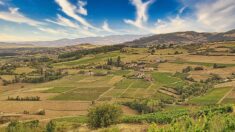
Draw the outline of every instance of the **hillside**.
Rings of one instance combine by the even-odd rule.
[[[235,39],[235,30],[232,30],[227,32],[221,33],[200,33],[192,31],[180,32],[171,33],[165,34],[159,34],[148,37],[147,37],[124,43],[127,45],[146,45],[165,44],[188,44],[207,43],[211,42],[230,41],[234,41]]]

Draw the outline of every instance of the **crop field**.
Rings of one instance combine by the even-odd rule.
[[[0,76],[2,79],[9,80],[13,80],[14,79],[14,75],[2,75]]]
[[[31,72],[35,70],[29,67],[18,67],[20,68],[16,68],[14,72],[17,74],[21,74],[26,73],[26,74]]]
[[[207,66],[211,66],[215,63],[222,64],[226,66],[235,66],[235,61],[233,56],[210,56],[194,55],[183,55],[185,56],[180,56],[179,59],[180,59],[178,63],[186,63],[195,64]],[[181,59],[184,62],[180,62]]]
[[[211,90],[207,93],[206,94],[199,97],[196,97],[190,100],[190,103],[195,104],[207,105],[210,104],[216,104],[225,94],[231,90],[231,87],[226,87],[222,88],[216,88]]]
[[[105,62],[108,57],[117,57],[119,54],[116,52],[112,52],[107,54],[102,54],[95,56],[88,56],[78,60],[65,62],[59,63],[54,64],[54,66],[75,66],[80,65],[84,64],[82,65],[93,63],[101,62]]]
[[[169,73],[164,73],[154,72],[156,73],[152,73],[153,78],[157,85],[168,87],[178,87],[182,86],[186,84],[186,82],[185,82],[179,78],[175,77],[173,77],[173,75]]]
[[[226,96],[222,102],[223,103],[224,103],[227,104],[225,103],[231,104],[235,103],[235,89],[233,88],[231,92]]]
[[[37,119],[45,121],[53,119],[62,124],[66,122],[71,125],[74,122],[87,122],[87,117],[85,116],[90,108],[97,104],[107,103],[120,104],[137,100],[144,101],[156,101],[159,106],[156,110],[185,109],[192,109],[190,106],[180,104],[195,104],[191,107],[197,108],[204,105],[227,104],[235,104],[234,86],[235,60],[233,56],[207,56],[190,54],[188,50],[183,48],[176,48],[156,49],[155,53],[151,54],[149,48],[138,48],[126,47],[124,51],[117,50],[105,53],[90,54],[86,55],[79,59],[60,59],[55,57],[53,61],[38,63],[35,66],[35,62],[25,64],[23,61],[8,71],[3,69],[0,75],[0,106],[2,106],[0,112],[7,113],[20,114],[20,120],[26,120]],[[127,106],[121,105],[125,114],[139,114],[137,110]],[[30,97],[40,97],[40,101],[21,100]],[[42,109],[46,111],[46,115],[37,115],[33,114]],[[223,53],[225,51],[215,45],[210,47],[218,50],[215,51]],[[213,68],[215,63],[225,67],[221,68]],[[199,91],[204,85],[208,85],[208,89]],[[217,76],[221,80],[210,80]],[[107,64],[110,57],[112,60],[112,64]],[[0,62],[4,63],[7,59],[0,59]],[[189,87],[194,84],[199,87],[191,88]],[[18,98],[19,100],[7,100],[10,98]],[[117,67],[119,55],[121,62]],[[190,67],[189,71],[183,72],[187,67]],[[200,70],[194,70],[199,67],[203,69]],[[40,53],[36,56],[40,59]],[[59,117],[65,117],[60,119],[55,119]],[[31,114],[24,114],[25,111]],[[147,103],[148,107],[152,103]],[[35,83],[34,79],[38,79]]]

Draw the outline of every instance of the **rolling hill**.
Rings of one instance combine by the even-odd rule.
[[[181,32],[177,32],[165,34],[161,34],[153,35],[148,37],[144,37],[136,40],[124,43],[124,44],[129,45],[147,45],[166,44],[191,44],[204,43],[213,42],[230,41],[234,41],[235,39],[235,30],[231,30],[231,31],[220,33],[200,33],[192,31]]]

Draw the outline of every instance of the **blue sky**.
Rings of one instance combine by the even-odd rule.
[[[216,32],[226,31],[235,28],[235,0],[0,0],[0,41],[27,41],[52,40],[66,38],[76,38],[96,36],[131,34],[155,34],[182,31]]]

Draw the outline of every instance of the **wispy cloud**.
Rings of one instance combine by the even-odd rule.
[[[202,3],[198,3],[196,6],[196,16],[198,21],[207,26],[215,30],[215,31],[219,31],[228,30],[232,28],[235,28],[235,1],[233,0],[216,0],[212,2]]]
[[[125,19],[124,22],[128,24],[130,24],[139,28],[143,28],[145,26],[143,25],[146,21],[147,23],[148,17],[147,11],[150,5],[151,4],[155,1],[153,0],[149,0],[145,2],[144,2],[141,0],[131,0],[131,2],[136,8],[136,19],[134,20]]]
[[[5,3],[1,0],[0,1],[0,6],[3,5],[5,5]]]
[[[57,19],[55,21],[48,19],[45,20],[47,21],[61,26],[73,28],[78,29],[79,27],[80,26],[76,23],[71,21],[71,20],[64,17],[58,14],[57,15]]]
[[[77,13],[81,14],[82,15],[87,15],[88,13],[87,14],[87,9],[84,7],[88,4],[86,3],[88,2],[82,1],[79,0],[78,2],[78,6]]]
[[[189,18],[182,18],[178,16],[170,18],[169,18],[166,20],[158,20],[155,25],[155,27],[149,28],[149,31],[153,33],[167,33],[181,31],[203,31],[210,30],[205,26],[201,25],[200,26],[198,22],[193,19]]]
[[[44,25],[44,23],[37,21],[27,17],[23,14],[19,12],[19,8],[9,8],[9,10],[7,11],[1,11],[0,14],[0,19],[7,21],[18,23],[22,23],[27,24],[33,26]]]
[[[87,11],[84,8],[84,4],[85,6],[84,2],[78,2],[78,4],[82,4],[83,5],[76,6],[72,4],[67,0],[55,0],[56,2],[61,8],[64,13],[69,16],[81,23],[82,25],[88,27],[88,28],[97,29],[93,26],[82,17],[79,15],[85,15],[83,14],[87,15]]]
[[[49,28],[41,27],[37,28],[41,31],[46,32],[50,34],[67,34],[64,30],[60,30]]]
[[[189,30],[205,32],[206,31],[226,31],[235,28],[235,1],[233,0],[216,0],[212,1],[201,1],[199,2],[197,1],[193,3],[186,3],[189,7],[190,8],[194,9],[194,12],[188,16],[180,17],[180,15],[186,7],[184,6],[175,17],[170,17],[164,20],[158,20],[156,23],[154,28],[150,28],[149,30],[154,33],[164,33],[180,31],[189,31]]]
[[[117,33],[117,32],[110,28],[110,27],[107,21],[104,21],[102,28],[103,30],[111,33]]]
[[[75,34],[82,36],[97,36],[96,34],[90,31],[89,30],[89,29],[81,27],[80,25],[75,22],[73,22],[73,21],[62,16],[58,14],[57,15],[57,19],[55,20],[46,19],[47,22],[50,22],[61,26],[66,27],[66,30],[70,30],[71,32],[71,30],[75,32]],[[70,29],[67,28],[69,27]]]

